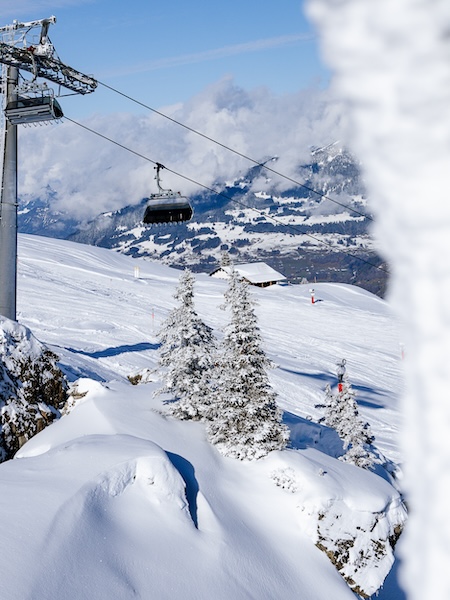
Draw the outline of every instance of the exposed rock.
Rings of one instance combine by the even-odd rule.
[[[136,385],[148,383],[157,381],[158,377],[154,369],[145,368],[138,372],[128,376],[128,379],[132,385]]]
[[[318,548],[324,552],[354,592],[362,598],[369,598],[381,588],[394,562],[394,547],[403,529],[407,514],[401,495],[389,482],[372,472],[350,465],[343,471],[335,465],[336,459],[328,458],[327,469],[323,468],[323,455],[312,449],[301,454],[288,452],[273,453],[267,462],[272,468],[267,474],[289,497],[289,502],[295,502],[298,512],[300,527]]]
[[[0,461],[12,458],[19,448],[28,440],[61,415],[60,411],[66,403],[68,384],[57,363],[58,357],[37,340],[27,327],[0,316]]]
[[[379,582],[384,580],[391,568],[394,561],[393,551],[397,540],[401,533],[406,515],[405,509],[399,500],[394,500],[381,511],[373,513],[363,510],[352,510],[352,518],[349,522],[347,513],[351,510],[344,501],[335,500],[326,511],[319,511],[317,519],[317,538],[316,546],[326,554],[354,592],[363,598],[368,598],[380,588]],[[352,527],[348,527],[348,522],[352,523]],[[341,526],[344,521],[346,526]]]

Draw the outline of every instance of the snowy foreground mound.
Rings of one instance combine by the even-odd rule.
[[[172,306],[179,272],[140,260],[140,278],[132,276],[137,262],[109,251],[21,235],[20,256],[19,320],[61,357],[60,364],[73,384],[71,411],[27,442],[13,460],[0,464],[0,525],[5,552],[0,569],[0,597],[11,599],[67,600],[127,598],[243,600],[258,599],[351,600],[354,590],[368,597],[381,586],[394,561],[391,546],[404,523],[405,511],[399,495],[388,479],[337,460],[337,443],[331,432],[317,423],[321,412],[313,407],[322,400],[325,383],[332,383],[336,360],[345,356],[364,416],[370,422],[380,451],[394,463],[399,463],[395,437],[398,420],[396,405],[400,388],[398,333],[386,303],[356,288],[328,284],[316,285],[317,305],[311,306],[308,286],[282,287],[256,291],[261,330],[269,356],[279,365],[270,375],[291,432],[291,448],[248,463],[221,456],[206,440],[203,423],[181,422],[167,416],[163,398],[152,394],[161,385],[155,372],[143,384],[132,386],[126,376],[157,365],[157,343],[153,332]],[[219,332],[225,316],[219,311],[225,284],[199,275],[197,287],[199,312]],[[384,599],[402,598],[394,585]]]

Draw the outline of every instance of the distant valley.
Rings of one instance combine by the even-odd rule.
[[[128,255],[151,258],[177,268],[188,266],[195,272],[210,272],[219,265],[223,252],[227,251],[235,263],[264,261],[285,275],[290,283],[322,281],[350,283],[364,288],[380,296],[384,296],[387,283],[387,266],[377,254],[369,231],[372,218],[367,205],[367,198],[358,163],[348,152],[336,143],[323,148],[312,148],[310,162],[299,166],[297,176],[280,190],[276,156],[267,158],[244,173],[231,179],[229,183],[212,186],[219,192],[204,191],[190,197],[194,210],[193,219],[185,224],[146,226],[141,222],[147,199],[116,211],[99,214],[94,220],[80,223],[67,214],[52,211],[51,192],[46,200],[34,199],[19,207],[19,231],[74,241],[118,250]]]

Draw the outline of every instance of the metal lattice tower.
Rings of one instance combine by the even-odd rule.
[[[49,26],[57,21],[54,16],[49,18],[25,23],[14,21],[12,25],[0,27],[0,62],[2,66],[1,90],[3,103],[2,110],[2,119],[4,126],[2,130],[2,155],[0,213],[0,315],[16,321],[17,254],[17,124],[29,123],[60,118],[62,114],[59,105],[55,105],[53,89],[47,87],[47,81],[81,95],[93,92],[97,86],[97,82],[93,77],[81,73],[60,61],[48,36]],[[19,85],[20,70],[32,74],[32,78]],[[36,27],[40,29],[39,43],[34,41]],[[44,83],[40,84],[38,79],[44,79]]]
[[[5,129],[5,119],[4,112],[6,96],[6,66],[2,64],[0,71],[0,108],[1,112],[0,119],[0,156],[3,157],[4,155]],[[3,169],[0,169],[0,200],[1,198],[1,192],[3,185]]]

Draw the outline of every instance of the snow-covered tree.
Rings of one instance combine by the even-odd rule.
[[[59,416],[67,398],[67,382],[57,363],[58,357],[38,341],[27,327],[0,316],[0,460],[11,458],[23,444]]]
[[[344,376],[342,387],[342,391],[337,393],[340,419],[337,432],[340,438],[343,440],[345,453],[340,459],[345,462],[353,464],[360,467],[368,469],[372,467],[374,463],[374,455],[371,451],[370,445],[373,441],[373,437],[370,430],[369,424],[364,422],[360,416],[356,401],[356,394],[347,378]]]
[[[255,459],[264,456],[273,450],[281,449],[286,446],[289,436],[288,428],[282,424],[282,413],[276,403],[276,395],[271,387],[266,370],[271,365],[262,348],[262,342],[252,299],[247,284],[241,280],[237,272],[233,270],[225,297],[225,308],[229,308],[232,317],[225,331],[222,351],[219,361],[219,379],[213,403],[208,414],[210,421],[207,426],[208,438],[224,455],[240,459]]]
[[[329,384],[326,385],[325,392],[325,399],[323,404],[315,406],[324,409],[324,417],[320,421],[324,423],[326,426],[336,430],[338,430],[339,426],[340,416],[340,406],[338,400],[339,399],[338,395],[334,394]]]
[[[226,250],[224,250],[221,254],[221,258],[220,263],[221,267],[227,267],[232,265],[232,260],[230,255],[228,251]]]
[[[179,284],[174,295],[179,304],[170,313],[162,325],[159,334],[160,346],[160,366],[164,368],[163,375],[164,386],[160,389],[158,393],[169,393],[174,396],[175,402],[171,404],[170,413],[177,418],[199,420],[203,419],[210,401],[216,350],[216,345],[211,328],[205,324],[196,312],[194,305],[194,287],[195,279],[190,270],[186,269],[180,277]]]
[[[366,469],[373,467],[375,457],[371,450],[370,444],[374,441],[368,423],[364,423],[360,415],[356,401],[356,394],[351,385],[346,374],[338,369],[339,389],[336,394],[332,392],[330,385],[325,386],[325,400],[322,406],[325,412],[323,420],[324,424],[336,431],[343,443],[345,454],[339,459]],[[342,367],[342,363],[338,366]]]

